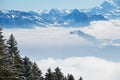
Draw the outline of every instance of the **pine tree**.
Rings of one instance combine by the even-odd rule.
[[[32,78],[31,76],[32,80],[43,80],[42,74],[41,70],[40,70],[35,62],[34,61],[32,68]]]
[[[5,46],[4,48],[5,44],[4,46],[4,41],[2,33],[2,29],[0,27],[0,79],[3,80],[2,77],[3,79],[5,68],[4,69],[5,64]]]
[[[12,80],[13,79],[12,75],[13,77],[11,70],[9,68],[8,59],[9,57],[7,55],[7,49],[6,48],[4,36],[2,34],[2,30],[0,27],[0,80],[9,80],[7,79]]]
[[[5,49],[6,49],[5,44],[5,40],[3,35],[2,34],[2,29],[0,27],[0,56],[4,56],[6,52]]]
[[[7,41],[8,47],[8,52],[13,58],[13,62],[14,66],[12,68],[14,69],[12,69],[15,75],[16,80],[23,80],[24,77],[23,74],[24,76],[23,71],[24,71],[23,62],[21,57],[19,53],[18,47],[17,46],[17,42],[14,37],[13,34],[11,34],[9,40]]]
[[[67,80],[67,77],[65,75],[64,80]]]
[[[52,72],[50,68],[46,71],[48,72],[45,74],[45,80],[56,80],[55,77],[54,73]]]
[[[74,80],[74,78],[72,74],[68,74],[67,80]]]
[[[43,78],[41,70],[40,70],[35,62],[33,63],[30,61],[28,57],[26,57],[22,60],[24,60],[24,67],[25,71],[24,69],[24,75],[26,79],[27,80],[43,80]]]
[[[83,80],[81,76],[79,79],[79,80]]]
[[[55,70],[54,74],[56,79],[57,80],[64,80],[64,78],[63,74],[58,66]]]
[[[33,65],[31,61],[30,61],[28,57],[24,57],[26,58],[23,58],[24,70],[24,75],[26,79],[27,80],[31,80],[32,76],[32,65]]]

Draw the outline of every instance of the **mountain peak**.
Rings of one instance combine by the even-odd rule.
[[[113,0],[114,3],[118,6],[120,6],[120,0]]]
[[[104,2],[106,2],[115,6],[120,6],[120,0],[107,0]]]
[[[120,8],[120,0],[107,0],[103,2],[100,6],[102,8],[103,8],[108,11],[114,10]]]
[[[79,14],[80,13],[78,9],[75,9],[71,12],[75,14]]]
[[[54,15],[57,13],[57,9],[51,9],[49,12],[49,14]]]

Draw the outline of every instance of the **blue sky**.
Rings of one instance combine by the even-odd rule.
[[[99,5],[105,0],[89,0],[91,1],[87,0],[0,0],[0,9],[8,9],[23,10],[32,10],[43,9],[41,10],[54,8],[63,9],[63,8],[70,9],[77,8],[84,9],[91,8]]]

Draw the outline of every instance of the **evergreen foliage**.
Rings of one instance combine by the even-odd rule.
[[[22,58],[20,55],[20,52],[18,48],[17,42],[14,37],[13,34],[11,34],[7,42],[6,40],[5,40],[3,35],[2,34],[2,30],[0,27],[0,80],[74,80],[74,78],[72,74],[69,75],[69,73],[67,77],[65,76],[64,75],[61,71],[59,67],[55,68],[55,70],[53,71],[49,68],[46,73],[45,76],[43,75],[41,70],[40,70],[35,62],[34,63],[27,57]],[[81,76],[79,80],[83,80]]]
[[[33,80],[43,80],[42,74],[41,70],[40,70],[35,62],[34,62],[32,66],[32,76]]]
[[[26,58],[23,58],[24,68],[24,75],[26,78],[26,80],[30,80],[32,77],[32,67],[33,63],[30,61],[28,57],[24,57]]]
[[[67,80],[74,80],[74,78],[72,74],[68,74]]]
[[[23,62],[21,57],[19,53],[18,47],[17,46],[17,42],[14,37],[13,34],[11,34],[8,41],[7,40],[8,48],[8,53],[10,56],[12,60],[12,63],[11,63],[13,66],[12,65],[13,69],[12,67],[13,72],[15,75],[16,80],[20,80],[24,79],[23,73],[24,75],[23,71],[24,73],[24,68],[23,70],[24,66],[23,68]]]
[[[52,72],[50,68],[46,71],[48,72],[45,74],[45,80],[55,80],[55,76],[53,72]]]
[[[64,78],[63,74],[58,66],[55,70],[54,74],[56,79],[54,80],[64,80]]]
[[[81,76],[79,79],[79,80],[83,80]]]
[[[12,73],[10,69],[9,68],[9,63],[7,62],[9,57],[8,58],[7,51],[6,49],[8,48],[6,48],[4,36],[2,34],[2,30],[0,27],[0,80],[4,80],[9,79],[10,80],[14,77],[10,77],[12,76]]]

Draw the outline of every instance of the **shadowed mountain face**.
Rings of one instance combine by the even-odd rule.
[[[0,26],[6,27],[8,28],[12,28],[18,26],[16,27],[25,28],[32,28],[34,26],[39,26],[44,27],[51,26],[55,26],[72,27],[81,27],[90,25],[91,20],[92,21],[106,20],[113,19],[117,19],[115,18],[119,19],[120,17],[120,1],[118,0],[108,0],[104,1],[99,7],[92,8],[94,9],[86,10],[82,10],[84,11],[76,9],[70,10],[63,9],[63,10],[54,9],[41,11],[31,11],[27,12],[23,11],[9,10],[0,10]]]

